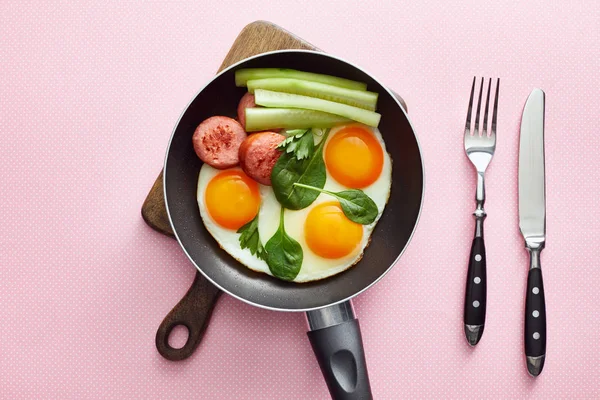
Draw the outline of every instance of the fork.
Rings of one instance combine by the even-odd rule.
[[[487,130],[488,116],[492,79],[489,79],[483,121],[483,130],[479,132],[479,127],[481,104],[484,82],[482,77],[479,93],[473,133],[471,130],[471,119],[476,82],[476,78],[474,76],[470,97],[464,135],[464,144],[466,155],[474,166],[477,173],[476,202],[476,209],[473,214],[475,218],[475,232],[470,253],[467,277],[464,308],[464,330],[469,345],[475,346],[481,338],[484,330],[486,311],[487,282],[486,275],[486,256],[483,233],[483,222],[487,215],[484,209],[485,195],[484,174],[494,154],[496,143],[496,130],[499,84],[499,77],[497,81],[491,124],[489,135]]]

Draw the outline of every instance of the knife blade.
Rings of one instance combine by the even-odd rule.
[[[528,275],[525,308],[525,320],[524,339],[527,371],[534,377],[539,375],[544,367],[546,352],[546,319],[545,300],[540,259],[540,253],[545,246],[546,232],[545,181],[544,141],[545,109],[545,93],[540,89],[534,89],[529,96],[524,107],[521,122],[520,133],[518,186],[519,190],[519,224],[520,230],[525,240],[525,246],[530,256],[530,263]]]

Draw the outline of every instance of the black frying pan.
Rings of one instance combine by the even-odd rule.
[[[391,93],[369,74],[347,62],[320,52],[290,50],[266,53],[245,60],[231,66],[212,79],[198,94],[183,113],[174,131],[167,152],[164,169],[164,190],[167,209],[174,233],[183,249],[197,269],[209,280],[223,291],[252,305],[278,311],[306,311],[310,329],[308,335],[333,398],[370,399],[371,394],[358,322],[355,318],[350,299],[367,289],[385,275],[396,262],[409,242],[418,221],[422,203],[424,179],[421,154],[414,131],[401,105]],[[202,162],[195,154],[192,144],[192,136],[197,125],[203,120],[214,115],[235,116],[238,102],[247,89],[234,86],[234,73],[236,69],[249,67],[281,67],[334,75],[368,83],[369,90],[379,92],[378,111],[383,115],[379,127],[393,162],[391,195],[382,217],[374,230],[371,242],[359,263],[343,273],[320,281],[301,284],[285,282],[248,269],[222,250],[205,228],[200,217],[196,196],[198,175]]]

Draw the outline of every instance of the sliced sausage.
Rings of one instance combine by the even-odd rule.
[[[215,168],[224,169],[235,166],[239,163],[239,149],[241,144],[247,136],[246,132],[239,122],[231,118],[223,116],[214,116],[205,120],[199,124],[195,131],[192,139],[195,152],[201,160]]]
[[[238,119],[241,125],[245,128],[245,108],[252,108],[256,107],[254,94],[247,92],[241,99],[238,105],[237,111]]]
[[[281,155],[281,151],[276,148],[286,137],[282,135],[274,132],[261,132],[249,135],[240,147],[240,165],[246,174],[258,182],[265,185],[271,185],[271,172],[275,163]]]

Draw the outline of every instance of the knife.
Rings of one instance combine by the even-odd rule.
[[[544,138],[545,93],[540,89],[534,89],[529,96],[524,107],[521,121],[520,134],[518,188],[519,196],[519,224],[520,230],[525,240],[525,246],[530,256],[525,307],[525,318],[524,341],[527,368],[530,375],[534,377],[540,374],[544,366],[546,351],[546,316],[544,291],[540,260],[540,254],[545,246],[546,226],[545,193]]]

